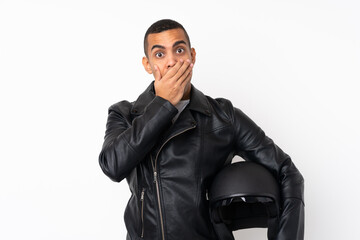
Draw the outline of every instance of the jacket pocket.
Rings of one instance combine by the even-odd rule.
[[[145,188],[142,188],[141,194],[140,197],[140,212],[141,216],[140,214],[141,224],[141,232],[140,237],[143,238],[144,238],[144,212],[145,196]]]

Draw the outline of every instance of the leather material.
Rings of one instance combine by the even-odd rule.
[[[172,120],[178,111],[170,102],[155,95],[153,83],[139,97],[136,102],[123,101],[113,105],[109,108],[109,112],[104,142],[99,158],[100,165],[104,173],[114,181],[119,182],[126,178],[132,194],[125,211],[124,218],[128,233],[127,239],[169,240],[192,239],[203,240],[220,239],[219,232],[215,230],[211,222],[209,212],[209,203],[205,196],[215,174],[226,165],[231,163],[232,158],[237,154],[247,160],[257,162],[270,170],[280,183],[285,212],[282,216],[278,239],[301,239],[294,236],[301,235],[304,228],[298,228],[304,222],[304,215],[300,213],[303,207],[291,208],[292,204],[287,199],[295,199],[303,204],[303,178],[289,157],[266,136],[263,131],[240,110],[233,107],[230,101],[223,99],[213,99],[204,95],[192,85],[190,102],[173,125]]]

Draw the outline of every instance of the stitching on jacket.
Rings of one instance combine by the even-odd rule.
[[[123,135],[118,136],[121,137],[127,144],[133,152],[137,155],[140,155],[138,153],[131,145],[124,137]]]
[[[208,131],[204,131],[204,135],[207,134],[213,133],[213,132],[221,130],[232,126],[231,125],[230,123],[226,125],[222,125],[220,126],[215,128]]]

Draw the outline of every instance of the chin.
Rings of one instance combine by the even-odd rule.
[[[183,99],[189,99],[190,98],[191,88],[191,80],[186,86],[184,91],[184,95]]]

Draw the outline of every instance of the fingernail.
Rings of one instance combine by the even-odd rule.
[[[190,63],[190,59],[185,60],[189,63]]]

